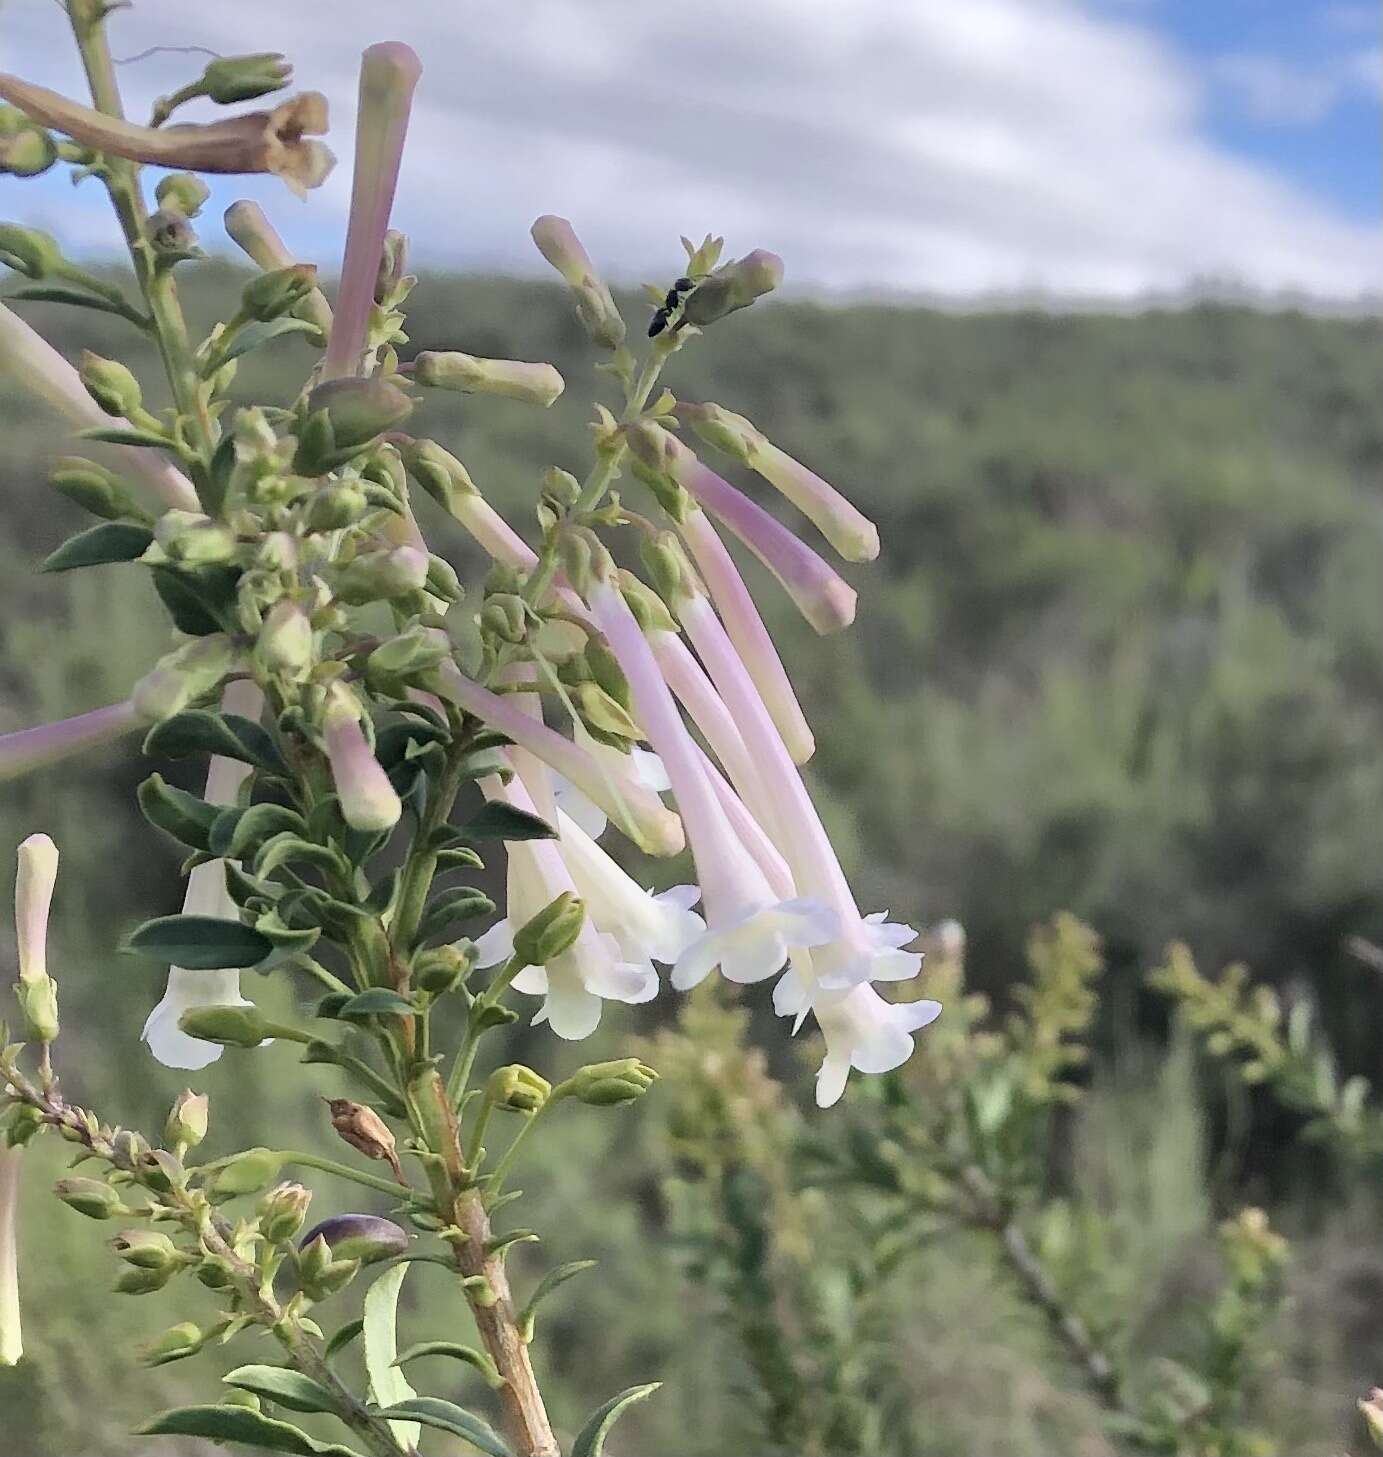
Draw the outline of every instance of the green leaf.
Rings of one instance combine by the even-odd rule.
[[[141,783],[137,791],[137,797],[141,810],[148,821],[178,842],[203,851],[209,850],[209,835],[222,807],[208,803],[197,796],[167,784],[159,774],[155,773]]]
[[[245,1365],[221,1377],[224,1383],[255,1394],[294,1411],[308,1413],[321,1412],[336,1413],[337,1407],[331,1393],[314,1380],[290,1368],[267,1365]]]
[[[285,317],[274,320],[250,323],[239,329],[228,346],[223,350],[219,350],[202,370],[203,377],[209,377],[214,374],[225,364],[232,361],[280,336],[296,333],[316,333],[317,326],[308,321],[291,317]]]
[[[479,1372],[487,1385],[494,1389],[498,1389],[505,1385],[505,1380],[499,1373],[492,1359],[486,1354],[473,1347],[444,1340],[433,1340],[419,1343],[411,1347],[396,1359],[396,1364],[401,1366],[413,1360],[435,1356],[444,1356],[464,1362]]]
[[[266,876],[279,867],[295,862],[304,862],[332,872],[344,873],[347,867],[342,857],[329,847],[312,842],[291,831],[284,831],[273,836],[262,844],[256,854],[251,868],[256,875]]]
[[[77,432],[79,438],[106,443],[137,447],[145,447],[167,449],[171,443],[168,437],[157,432],[128,427],[114,427],[96,426]]]
[[[404,1417],[416,1422],[463,1437],[488,1457],[512,1457],[511,1451],[501,1440],[497,1433],[481,1418],[454,1403],[431,1397],[416,1397],[384,1410],[380,1414],[391,1419]]]
[[[364,1318],[354,1318],[344,1324],[334,1332],[325,1345],[324,1352],[325,1357],[330,1360],[358,1337],[363,1332]]]
[[[277,908],[273,907],[258,915],[255,922],[255,930],[269,941],[273,948],[266,958],[255,964],[254,969],[263,974],[274,970],[312,947],[320,937],[320,929],[316,926],[299,928],[287,926]]]
[[[417,1395],[395,1363],[397,1356],[397,1306],[400,1292],[408,1271],[408,1264],[400,1264],[387,1270],[376,1279],[367,1292],[364,1301],[364,1355],[372,1401],[381,1406],[390,1407],[413,1400]],[[420,1432],[416,1420],[400,1419],[390,1423],[395,1437],[406,1448],[416,1447]]]
[[[146,527],[134,523],[111,521],[94,525],[68,539],[44,560],[40,572],[54,573],[99,564],[131,561],[141,556],[153,540],[153,534]]]
[[[466,836],[473,838],[491,838],[509,841],[555,838],[557,834],[550,825],[539,816],[499,801],[490,801],[463,825]]]
[[[414,746],[419,749],[435,744],[447,744],[450,740],[450,733],[444,728],[429,722],[418,720],[411,720],[401,723],[391,724],[379,731],[376,737],[375,758],[388,771],[408,757],[410,749]]]
[[[5,296],[5,301],[27,301],[59,303],[88,308],[113,314],[123,317],[128,317],[126,310],[111,300],[100,298],[76,288],[57,285],[31,285],[14,290]]]
[[[357,994],[338,1007],[334,1016],[345,1019],[362,1018],[372,1015],[397,1015],[409,1016],[417,1014],[417,1007],[405,997],[389,988],[371,987]]]
[[[525,1342],[531,1341],[537,1306],[545,1298],[564,1283],[596,1265],[597,1261],[590,1258],[563,1264],[547,1272],[539,1282],[516,1321]]]
[[[454,923],[491,915],[496,909],[494,902],[474,888],[465,886],[442,892],[430,901],[419,923],[418,940],[425,941],[445,933]]]
[[[193,636],[202,636],[225,630],[226,616],[235,605],[236,587],[241,574],[239,568],[223,564],[212,564],[198,568],[176,568],[163,563],[150,568],[153,584],[178,630]]]
[[[271,736],[261,725],[241,715],[189,709],[155,725],[144,741],[144,752],[147,756],[176,758],[205,753],[233,759],[278,773],[286,768]]]
[[[269,1451],[297,1454],[301,1457],[361,1457],[353,1449],[337,1444],[317,1441],[290,1424],[238,1405],[199,1405],[178,1408],[163,1412],[138,1429],[138,1435],[173,1435],[205,1438],[214,1442],[237,1442]]]
[[[287,807],[265,803],[251,806],[243,810],[228,810],[219,817],[211,838],[213,850],[230,858],[242,860],[252,857],[259,847],[275,835],[285,832],[304,833],[307,825],[303,817]],[[233,822],[226,818],[234,814]]]
[[[476,869],[484,869],[484,862],[478,853],[468,847],[447,848],[436,853],[436,862],[439,871],[457,868]]]
[[[656,1382],[629,1388],[599,1407],[588,1420],[577,1436],[571,1449],[570,1457],[603,1457],[605,1441],[611,1428],[627,1406],[646,1398],[658,1389],[662,1383]]]
[[[262,933],[237,921],[199,915],[171,915],[147,921],[129,935],[123,949],[192,970],[202,970],[250,967],[262,960],[273,950],[273,943]]]

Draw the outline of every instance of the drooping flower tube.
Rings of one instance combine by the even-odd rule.
[[[620,773],[631,771],[637,782],[657,795],[671,788],[657,754],[634,745],[626,756],[618,750],[594,740],[581,724],[576,724],[575,740],[595,758]],[[576,786],[555,771],[551,776],[551,789],[555,805],[565,813],[592,839],[599,840],[608,828],[609,818],[602,809]]]
[[[364,831],[383,831],[393,828],[402,814],[402,804],[387,775],[375,756],[361,728],[361,705],[353,692],[343,684],[334,683],[329,686],[322,722],[323,747],[330,766],[343,817],[352,828]]]
[[[413,49],[400,42],[385,42],[368,47],[363,54],[360,75],[355,160],[346,245],[334,320],[323,369],[323,378],[330,380],[359,372],[390,213],[393,203],[414,91],[422,65]]]
[[[155,1058],[165,1066],[187,1070],[201,1069],[221,1057],[222,1045],[187,1035],[178,1025],[183,1013],[195,1007],[252,1005],[240,995],[240,971],[236,969],[198,970],[170,966],[165,994],[148,1016],[141,1035]],[[183,913],[238,920],[240,914],[226,887],[224,860],[217,859],[195,866],[189,875]],[[252,770],[246,763],[214,755],[209,765],[204,797],[210,804],[233,804],[240,788]],[[257,685],[248,679],[228,684],[221,702],[224,710],[257,720],[263,710],[263,697]]]
[[[23,1354],[18,1275],[17,1227],[18,1201],[22,1148],[0,1149],[0,1367],[11,1367],[17,1365]]]
[[[260,206],[248,200],[240,200],[226,208],[223,220],[227,234],[263,272],[272,272],[292,267],[298,262],[290,252]],[[314,288],[295,307],[294,311],[320,328],[323,338],[329,338],[333,321],[332,309],[320,289]]]
[[[732,828],[705,773],[698,749],[686,728],[637,621],[623,597],[607,553],[601,548],[592,553],[592,578],[583,587],[594,620],[603,631],[629,683],[638,720],[666,768],[693,852],[708,930],[686,950],[674,966],[672,984],[682,990],[696,984],[718,966],[728,980],[754,983],[780,971],[792,946],[818,946],[836,934],[836,916],[826,905],[811,899],[780,900]]]
[[[556,1035],[566,1040],[582,1040],[596,1030],[604,999],[638,1004],[655,998],[658,988],[658,975],[649,962],[625,959],[614,936],[601,932],[587,915],[573,944],[543,965],[526,966],[511,982],[519,992],[545,998],[533,1022],[546,1022]],[[576,884],[556,843],[548,839],[508,842],[507,916],[476,941],[478,966],[500,965],[513,955],[515,928],[520,928],[565,893],[576,893]],[[486,797],[532,813],[536,812],[532,798],[517,775],[507,786],[497,778],[482,779],[480,786]]]
[[[818,995],[812,1009],[826,1041],[826,1054],[817,1076],[816,1101],[821,1108],[831,1107],[843,1094],[851,1068],[867,1074],[882,1074],[904,1064],[914,1049],[912,1034],[935,1020],[943,1010],[939,1002],[923,999],[907,1003],[890,1003],[868,986],[857,986],[845,991]]]
[[[626,429],[626,437],[635,456],[648,469],[660,472],[683,488],[703,508],[718,519],[748,547],[775,576],[813,628],[824,635],[848,626],[854,619],[857,593],[813,550],[799,539],[792,531],[704,465],[683,442],[652,421],[642,421]]]
[[[46,400],[78,429],[107,428],[116,423],[95,404],[74,367],[23,320],[0,302],[0,366],[19,385]],[[119,458],[122,470],[148,487],[166,507],[200,512],[201,506],[191,481],[154,450],[123,446],[103,447]]]

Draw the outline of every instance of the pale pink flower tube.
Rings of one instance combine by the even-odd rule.
[[[86,749],[111,742],[145,724],[129,699],[84,714],[0,736],[0,782],[20,777],[46,765],[57,762]]]
[[[401,816],[402,804],[387,775],[375,756],[361,728],[361,708],[353,693],[339,684],[333,684],[323,718],[323,743],[344,818],[351,827],[363,831],[383,831],[392,828]]]
[[[16,1366],[23,1355],[18,1277],[17,1226],[19,1184],[22,1148],[0,1149],[0,1367]]]

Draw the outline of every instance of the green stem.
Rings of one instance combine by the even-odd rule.
[[[285,1162],[330,1173],[404,1200],[416,1202],[422,1197],[410,1187],[366,1173],[323,1156],[297,1151],[290,1151],[284,1155]]]
[[[519,1128],[505,1151],[486,1180],[484,1197],[487,1206],[492,1206],[500,1194],[504,1183],[513,1166],[522,1145],[534,1127],[559,1100],[560,1095],[554,1089],[554,1094],[535,1112]]]
[[[514,956],[493,978],[483,994],[472,1003],[465,1032],[446,1085],[447,1095],[452,1107],[457,1107],[467,1087],[478,1049],[480,1038],[485,1030],[480,1024],[484,1010],[499,1003],[512,982],[527,963]]]

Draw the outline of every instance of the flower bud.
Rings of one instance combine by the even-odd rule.
[[[613,575],[615,568],[610,553],[594,532],[587,528],[570,527],[561,533],[559,548],[563,571],[574,589],[584,595],[596,580],[606,580]]]
[[[0,263],[32,280],[41,280],[56,272],[65,261],[60,246],[52,235],[41,230],[12,224],[0,224]]]
[[[200,513],[172,509],[161,516],[155,526],[155,540],[171,560],[189,566],[198,566],[227,561],[235,555],[236,535],[230,527]]]
[[[287,532],[277,531],[266,534],[262,539],[256,554],[257,565],[263,570],[278,573],[291,573],[296,571],[299,561],[299,553],[296,539]]]
[[[402,457],[408,472],[424,490],[449,511],[453,511],[453,500],[459,496],[475,496],[480,495],[464,465],[435,441],[423,438],[403,447]]]
[[[210,196],[210,189],[199,177],[187,172],[170,173],[159,180],[155,192],[156,200],[161,209],[176,212],[187,218],[195,218]]]
[[[194,1093],[189,1088],[178,1095],[168,1115],[165,1126],[165,1141],[181,1155],[202,1142],[206,1135],[209,1123],[209,1108],[207,1095]]]
[[[145,235],[154,250],[165,263],[199,255],[198,242],[196,233],[187,217],[176,209],[160,208],[147,219],[145,226]]]
[[[566,219],[546,214],[535,222],[531,231],[535,243],[544,257],[561,275],[571,289],[580,321],[597,344],[612,350],[619,347],[625,336],[625,325],[607,285],[595,272],[589,256]]]
[[[373,292],[374,301],[382,307],[392,307],[395,302],[400,301],[400,289],[404,286],[408,251],[407,236],[397,229],[389,229],[385,232]],[[407,279],[410,289],[416,279]]]
[[[1370,1391],[1368,1398],[1358,1400],[1357,1406],[1368,1428],[1371,1439],[1375,1446],[1383,1448],[1383,1389],[1375,1388]]]
[[[47,979],[46,953],[48,920],[59,860],[59,852],[51,837],[41,832],[27,837],[18,847],[15,889],[15,919],[18,955],[18,966],[21,983],[37,983]]]
[[[251,1005],[210,1005],[190,1008],[182,1013],[178,1022],[179,1029],[187,1035],[220,1045],[247,1048],[258,1047],[268,1034],[266,1021],[257,1008]]]
[[[573,945],[581,931],[585,917],[584,903],[572,892],[566,890],[514,933],[514,955],[527,966],[543,965],[559,956]]]
[[[208,64],[199,83],[199,91],[215,103],[224,105],[258,98],[284,88],[292,78],[292,66],[281,53],[257,53],[238,56],[217,58]]]
[[[637,743],[643,736],[643,732],[624,707],[595,682],[588,681],[575,684],[567,691],[583,723],[601,741],[617,746],[622,742]]]
[[[351,526],[361,518],[369,507],[369,500],[358,484],[348,481],[330,481],[311,496],[306,505],[304,518],[309,531],[326,532]]]
[[[423,351],[415,358],[413,377],[418,384],[465,393],[497,395],[549,407],[564,390],[564,382],[559,372],[549,364],[478,358],[461,352]]]
[[[111,1247],[121,1259],[133,1267],[170,1274],[186,1261],[169,1237],[160,1231],[134,1229],[121,1232],[110,1241]]]
[[[414,547],[403,546],[387,550],[373,551],[361,554],[339,571],[333,582],[333,590],[342,601],[356,605],[395,598],[425,589],[431,562],[428,554]]]
[[[483,632],[504,642],[514,644],[524,641],[528,631],[529,610],[523,598],[516,594],[500,593],[491,596],[487,599],[480,615],[480,625]]]
[[[304,679],[311,669],[314,658],[314,634],[308,615],[299,604],[288,598],[282,598],[270,608],[259,633],[254,651],[256,659],[267,673],[296,681]]]
[[[56,462],[49,476],[49,482],[59,493],[94,515],[111,520],[144,514],[135,499],[118,476],[98,463],[78,457],[63,457]]]
[[[634,1057],[584,1066],[564,1085],[566,1094],[592,1106],[607,1106],[638,1099],[659,1076],[654,1070]]]
[[[430,595],[441,600],[444,605],[459,602],[464,595],[458,574],[448,561],[434,554],[429,556],[425,587]]]
[[[140,1363],[147,1367],[156,1367],[195,1355],[199,1352],[208,1337],[193,1322],[184,1322],[170,1328],[155,1340],[141,1348],[139,1355]]]
[[[269,1186],[278,1176],[284,1162],[284,1155],[264,1147],[256,1147],[240,1153],[215,1173],[210,1192],[219,1200],[258,1192]]]
[[[303,1237],[299,1245],[305,1252],[315,1246],[324,1246],[335,1261],[356,1261],[365,1266],[406,1252],[411,1240],[407,1232],[398,1225],[382,1217],[359,1214],[346,1214],[330,1218],[318,1224]],[[321,1262],[319,1253],[313,1257],[314,1262]]]
[[[149,722],[159,722],[181,711],[194,700],[210,693],[237,664],[240,656],[228,635],[218,633],[195,639],[161,658],[154,668],[134,685],[131,700],[138,715]]]
[[[316,266],[306,264],[293,264],[263,273],[251,280],[242,291],[242,310],[252,319],[259,322],[269,322],[286,314],[316,289]]]
[[[166,1285],[174,1272],[174,1268],[164,1269],[155,1269],[129,1266],[119,1273],[113,1285],[113,1290],[117,1293],[132,1295],[140,1295],[156,1292]]]
[[[696,288],[685,300],[683,315],[687,322],[699,326],[705,326],[751,304],[759,297],[777,288],[782,283],[783,267],[781,257],[765,250],[755,250],[743,258],[724,265]]]
[[[450,644],[444,632],[416,624],[403,633],[387,640],[371,652],[366,662],[366,675],[372,681],[377,678],[406,677],[429,669],[450,655]]]
[[[27,1040],[42,1043],[51,1043],[57,1038],[59,1031],[56,984],[51,977],[45,976],[32,980],[22,980],[16,984],[16,995],[23,1015]]]
[[[336,1293],[352,1280],[361,1267],[359,1259],[333,1260],[328,1242],[320,1236],[316,1236],[297,1253],[296,1260],[300,1285],[304,1293],[313,1301],[322,1300]]]
[[[330,685],[322,722],[323,744],[344,818],[351,827],[363,831],[383,831],[394,827],[402,813],[401,801],[365,738],[360,725],[361,707],[353,693],[339,682]]]
[[[526,1114],[535,1113],[547,1100],[552,1090],[550,1083],[528,1067],[516,1064],[495,1069],[486,1083],[486,1095],[496,1107]]]
[[[550,466],[543,476],[542,505],[550,511],[554,519],[565,515],[574,508],[580,496],[581,485],[571,473],[555,466]]]
[[[40,175],[50,169],[58,159],[57,146],[52,136],[44,129],[32,124],[17,108],[3,107],[0,111],[0,175],[27,177]]]
[[[14,1105],[4,1128],[4,1147],[14,1149],[23,1148],[45,1125],[44,1117],[40,1110],[26,1104]]]
[[[311,1192],[297,1182],[285,1182],[274,1187],[261,1200],[258,1212],[260,1231],[272,1245],[286,1243],[294,1239],[302,1228],[312,1197]]]
[[[473,943],[465,942],[457,944],[425,949],[416,955],[413,963],[412,980],[417,987],[435,997],[446,993],[465,983],[475,966],[476,952]]]
[[[318,385],[306,399],[306,420],[299,434],[295,468],[303,474],[316,475],[347,460],[383,433],[402,424],[412,412],[413,402],[398,387],[381,378],[342,377]],[[318,415],[325,416],[325,428],[311,424]],[[314,438],[314,430],[321,430],[321,438]]]
[[[125,365],[117,361],[103,358],[90,351],[84,351],[80,362],[79,375],[82,383],[93,400],[106,414],[117,417],[129,417],[139,410],[142,404],[142,392],[134,375]]]
[[[645,584],[628,572],[620,572],[620,587],[625,600],[644,634],[652,632],[678,632],[677,624],[662,599]]]
[[[91,1178],[74,1176],[58,1180],[54,1187],[54,1191],[58,1198],[76,1211],[94,1219],[102,1220],[129,1213],[114,1189],[102,1182]]]

